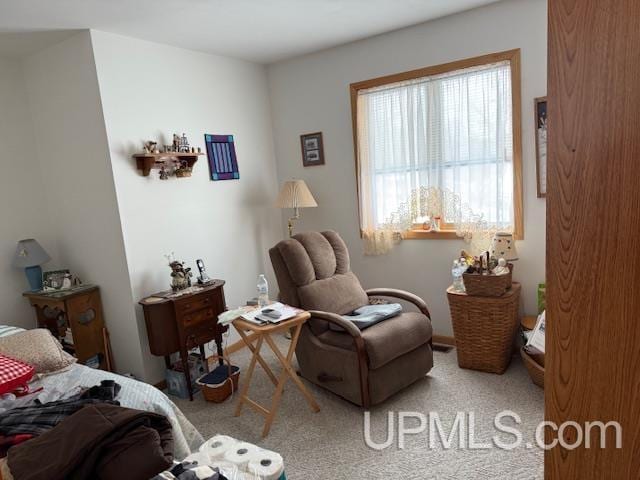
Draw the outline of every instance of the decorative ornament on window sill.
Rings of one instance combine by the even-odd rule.
[[[402,232],[413,229],[417,218],[424,217],[431,219],[431,231],[441,231],[440,227],[433,222],[439,217],[454,226],[455,233],[469,244],[468,250],[473,253],[478,253],[488,250],[494,236],[497,232],[510,232],[514,229],[489,223],[484,219],[482,214],[475,214],[468,205],[462,203],[460,196],[449,190],[423,186],[412,190],[409,200],[401,204],[395,212],[391,214],[385,223],[374,230],[363,230],[362,234],[365,246],[365,255],[378,255],[388,253],[402,238]]]

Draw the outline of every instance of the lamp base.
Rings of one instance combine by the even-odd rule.
[[[25,272],[31,291],[37,291],[42,290],[43,285],[42,270],[41,266],[33,266],[31,267],[26,267]]]
[[[298,207],[294,207],[294,216],[290,217],[288,220],[288,230],[290,239],[293,235],[293,229],[294,221],[300,218],[300,215]]]

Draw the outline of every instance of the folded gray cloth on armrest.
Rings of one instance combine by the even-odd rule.
[[[344,319],[351,322],[361,330],[363,330],[382,321],[399,315],[402,311],[402,306],[397,303],[392,303],[390,304],[384,304],[366,305],[357,309],[346,315],[340,316]],[[335,331],[345,331],[341,327],[332,323],[329,323],[329,328]]]

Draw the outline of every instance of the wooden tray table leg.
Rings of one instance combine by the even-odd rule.
[[[314,412],[318,412],[320,408],[311,394],[307,389],[291,366],[291,361],[299,336],[302,325],[301,324],[297,326],[291,341],[291,342],[286,359],[269,335],[265,335],[265,340],[281,363],[284,369],[282,374],[290,377],[298,387]]]
[[[243,386],[241,392],[236,409],[234,415],[236,417],[240,415],[245,398],[247,396],[250,384],[255,368],[256,362],[259,357],[259,353],[263,343],[263,336],[259,336],[256,346],[247,371],[247,376]]]
[[[269,377],[274,385],[278,385],[278,381],[275,375],[268,365],[259,354],[257,360],[258,361]],[[236,329],[248,348],[255,353],[256,348],[253,346],[252,342],[256,337],[247,336],[242,330]]]

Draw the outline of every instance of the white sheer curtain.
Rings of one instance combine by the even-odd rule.
[[[495,229],[508,230],[513,226],[513,155],[512,130],[511,74],[509,61],[358,91],[357,114],[359,180],[361,228],[370,253],[387,250],[392,241],[391,234],[385,227],[421,187],[434,188],[452,192],[488,225]],[[429,211],[434,215],[446,215],[446,212]]]

